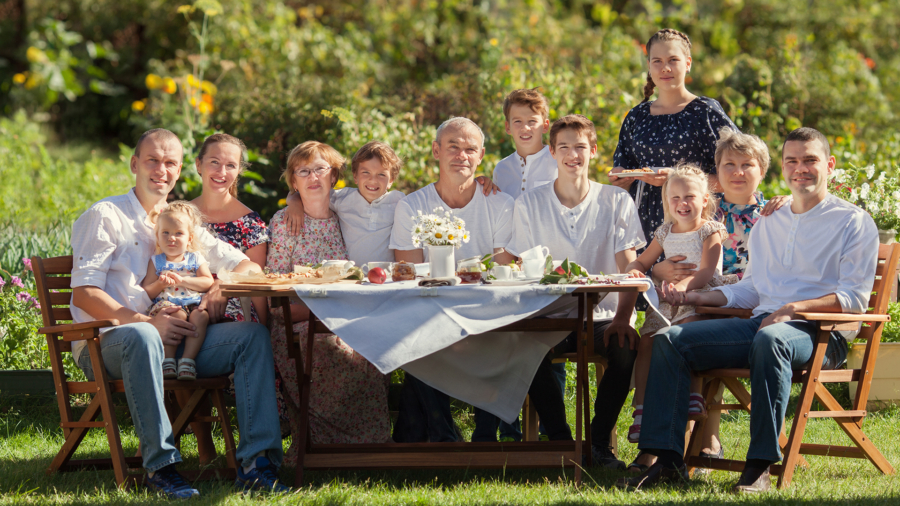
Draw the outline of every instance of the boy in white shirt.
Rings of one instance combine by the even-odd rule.
[[[554,260],[568,259],[582,266],[591,274],[623,272],[628,263],[636,258],[636,248],[642,247],[645,242],[635,205],[627,192],[618,188],[590,181],[588,177],[590,159],[596,155],[596,131],[592,122],[582,115],[570,115],[556,120],[550,132],[550,147],[559,169],[558,178],[552,183],[524,193],[515,202],[513,233],[507,251],[516,256],[538,245],[546,246]],[[626,465],[612,453],[609,436],[629,391],[631,374],[639,338],[631,324],[636,295],[609,293],[594,309],[595,350],[608,359],[608,367],[598,386],[591,426],[593,462],[605,467],[623,469]],[[551,399],[561,395],[549,368],[549,360],[545,359],[535,375],[529,393],[533,400],[554,404],[536,397],[543,396]],[[553,348],[556,353],[574,352],[577,346],[574,333]],[[565,413],[552,413],[553,420],[541,414],[544,423],[557,423],[557,418],[565,420]],[[560,317],[569,316],[578,310],[574,307],[569,314],[550,315]]]
[[[516,151],[499,162],[493,172],[494,184],[514,199],[528,190],[553,182],[557,176],[557,164],[550,154],[549,147],[543,144],[543,135],[550,131],[548,99],[535,89],[519,89],[512,92],[504,99],[503,108],[505,119],[505,130],[513,139]]]

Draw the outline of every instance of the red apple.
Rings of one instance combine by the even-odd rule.
[[[376,267],[369,270],[368,275],[368,279],[371,283],[376,284],[383,284],[387,278],[387,275],[383,268]]]
[[[555,272],[561,275],[567,275],[566,271],[561,268],[563,267],[560,266],[555,269]]]

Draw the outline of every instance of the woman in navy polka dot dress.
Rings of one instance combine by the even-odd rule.
[[[649,62],[649,70],[644,92],[644,101],[630,111],[623,122],[614,159],[614,168],[610,173],[610,183],[629,191],[637,205],[639,216],[648,244],[654,232],[663,222],[663,213],[661,188],[667,177],[668,170],[661,170],[656,174],[634,177],[616,177],[615,173],[646,167],[672,168],[679,162],[697,163],[709,175],[711,183],[716,183],[714,157],[720,128],[727,127],[738,130],[716,100],[691,94],[685,87],[685,79],[691,68],[690,41],[686,34],[670,29],[664,29],[656,33],[646,45]],[[650,102],[654,87],[658,88],[658,99]]]

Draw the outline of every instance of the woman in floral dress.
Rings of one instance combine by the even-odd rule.
[[[390,430],[387,406],[387,385],[384,377],[375,367],[336,336],[331,334],[316,334],[315,338],[309,407],[309,429],[313,443],[382,443],[390,441]],[[297,190],[304,204],[305,222],[302,235],[291,236],[283,210],[277,211],[270,223],[271,243],[267,258],[267,269],[279,273],[292,272],[296,264],[314,264],[331,259],[346,259],[347,255],[337,218],[329,208],[330,194],[345,161],[331,146],[310,140],[296,147],[289,155],[283,176],[292,190]],[[284,377],[287,396],[286,402],[291,415],[292,433],[296,436],[299,430],[299,395],[296,374],[295,361],[288,356],[283,314],[281,307],[270,307],[270,325],[276,365]],[[293,304],[290,310],[294,323],[293,331],[300,334],[301,350],[305,353],[308,336],[308,310],[303,304]],[[294,443],[286,456],[288,462],[296,462],[298,437],[293,438]]]

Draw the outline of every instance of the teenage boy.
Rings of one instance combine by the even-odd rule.
[[[644,246],[645,240],[634,203],[627,192],[614,186],[604,185],[588,180],[589,162],[597,153],[596,131],[593,123],[582,115],[569,115],[555,121],[550,131],[550,148],[558,168],[558,177],[554,182],[524,193],[516,200],[512,238],[506,249],[512,254],[517,255],[537,245],[547,246],[554,260],[566,259],[579,264],[591,274],[623,272],[626,266],[636,258],[636,248]],[[623,470],[626,464],[615,457],[608,438],[627,396],[639,337],[631,324],[637,295],[609,293],[594,309],[595,350],[607,358],[609,365],[598,386],[591,426],[593,460],[596,464]],[[549,371],[549,354],[535,376],[530,393],[533,399],[538,395],[550,398],[561,397],[561,393]],[[554,348],[555,353],[575,352],[577,343],[574,332]],[[578,310],[574,308],[549,317],[571,317]],[[565,420],[565,412],[551,413],[554,418]],[[546,424],[557,422],[542,414],[541,419]]]
[[[499,162],[495,168],[492,176],[494,183],[503,192],[515,199],[521,194],[534,188],[551,183],[557,178],[557,165],[550,153],[549,147],[543,144],[543,136],[550,128],[548,100],[536,89],[519,89],[510,93],[503,102],[503,111],[505,118],[505,130],[512,138],[517,150]]]
[[[658,457],[656,463],[638,477],[617,481],[618,488],[641,488],[672,480],[685,481],[683,428],[687,424],[690,371],[724,368],[750,368],[751,386],[750,442],[745,467],[733,491],[746,493],[770,490],[769,466],[783,458],[778,440],[789,400],[793,370],[802,367],[810,360],[818,327],[799,318],[798,312],[865,313],[874,280],[878,248],[878,231],[871,217],[863,210],[828,193],[827,184],[835,165],[826,137],[813,128],[803,127],[789,133],[783,146],[783,176],[792,192],[792,202],[756,223],[749,237],[750,261],[740,282],[705,292],[679,292],[664,284],[660,296],[672,305],[701,305],[753,309],[753,318],[699,321],[671,327],[655,336],[644,407],[644,416],[639,448]],[[833,331],[823,364],[824,370],[839,367],[846,357],[847,344],[844,336]]]
[[[107,198],[92,205],[73,225],[72,317],[75,323],[116,319],[121,325],[104,329],[100,341],[103,361],[110,377],[124,380],[126,397],[140,443],[146,486],[173,498],[184,499],[200,495],[175,469],[182,458],[174,443],[172,429],[164,406],[162,366],[163,345],[180,345],[186,336],[197,336],[193,324],[169,316],[178,308],[165,309],[153,317],[145,315],[151,301],[140,284],[156,246],[156,235],[147,215],[166,206],[166,198],[180,175],[184,150],[176,135],[167,130],[155,129],[144,133],[139,139],[130,163],[136,186],[126,194]],[[242,466],[237,471],[237,486],[283,492],[290,489],[278,483],[277,468],[283,456],[275,393],[274,364],[269,333],[264,326],[248,322],[212,324],[196,360],[198,376],[207,377],[234,373],[238,419],[241,435],[236,455]],[[202,252],[214,273],[225,268],[239,272],[258,267],[237,250],[198,227]],[[88,378],[94,377],[89,354],[85,352],[83,341],[73,344],[73,356]],[[208,295],[200,305],[205,309]]]

